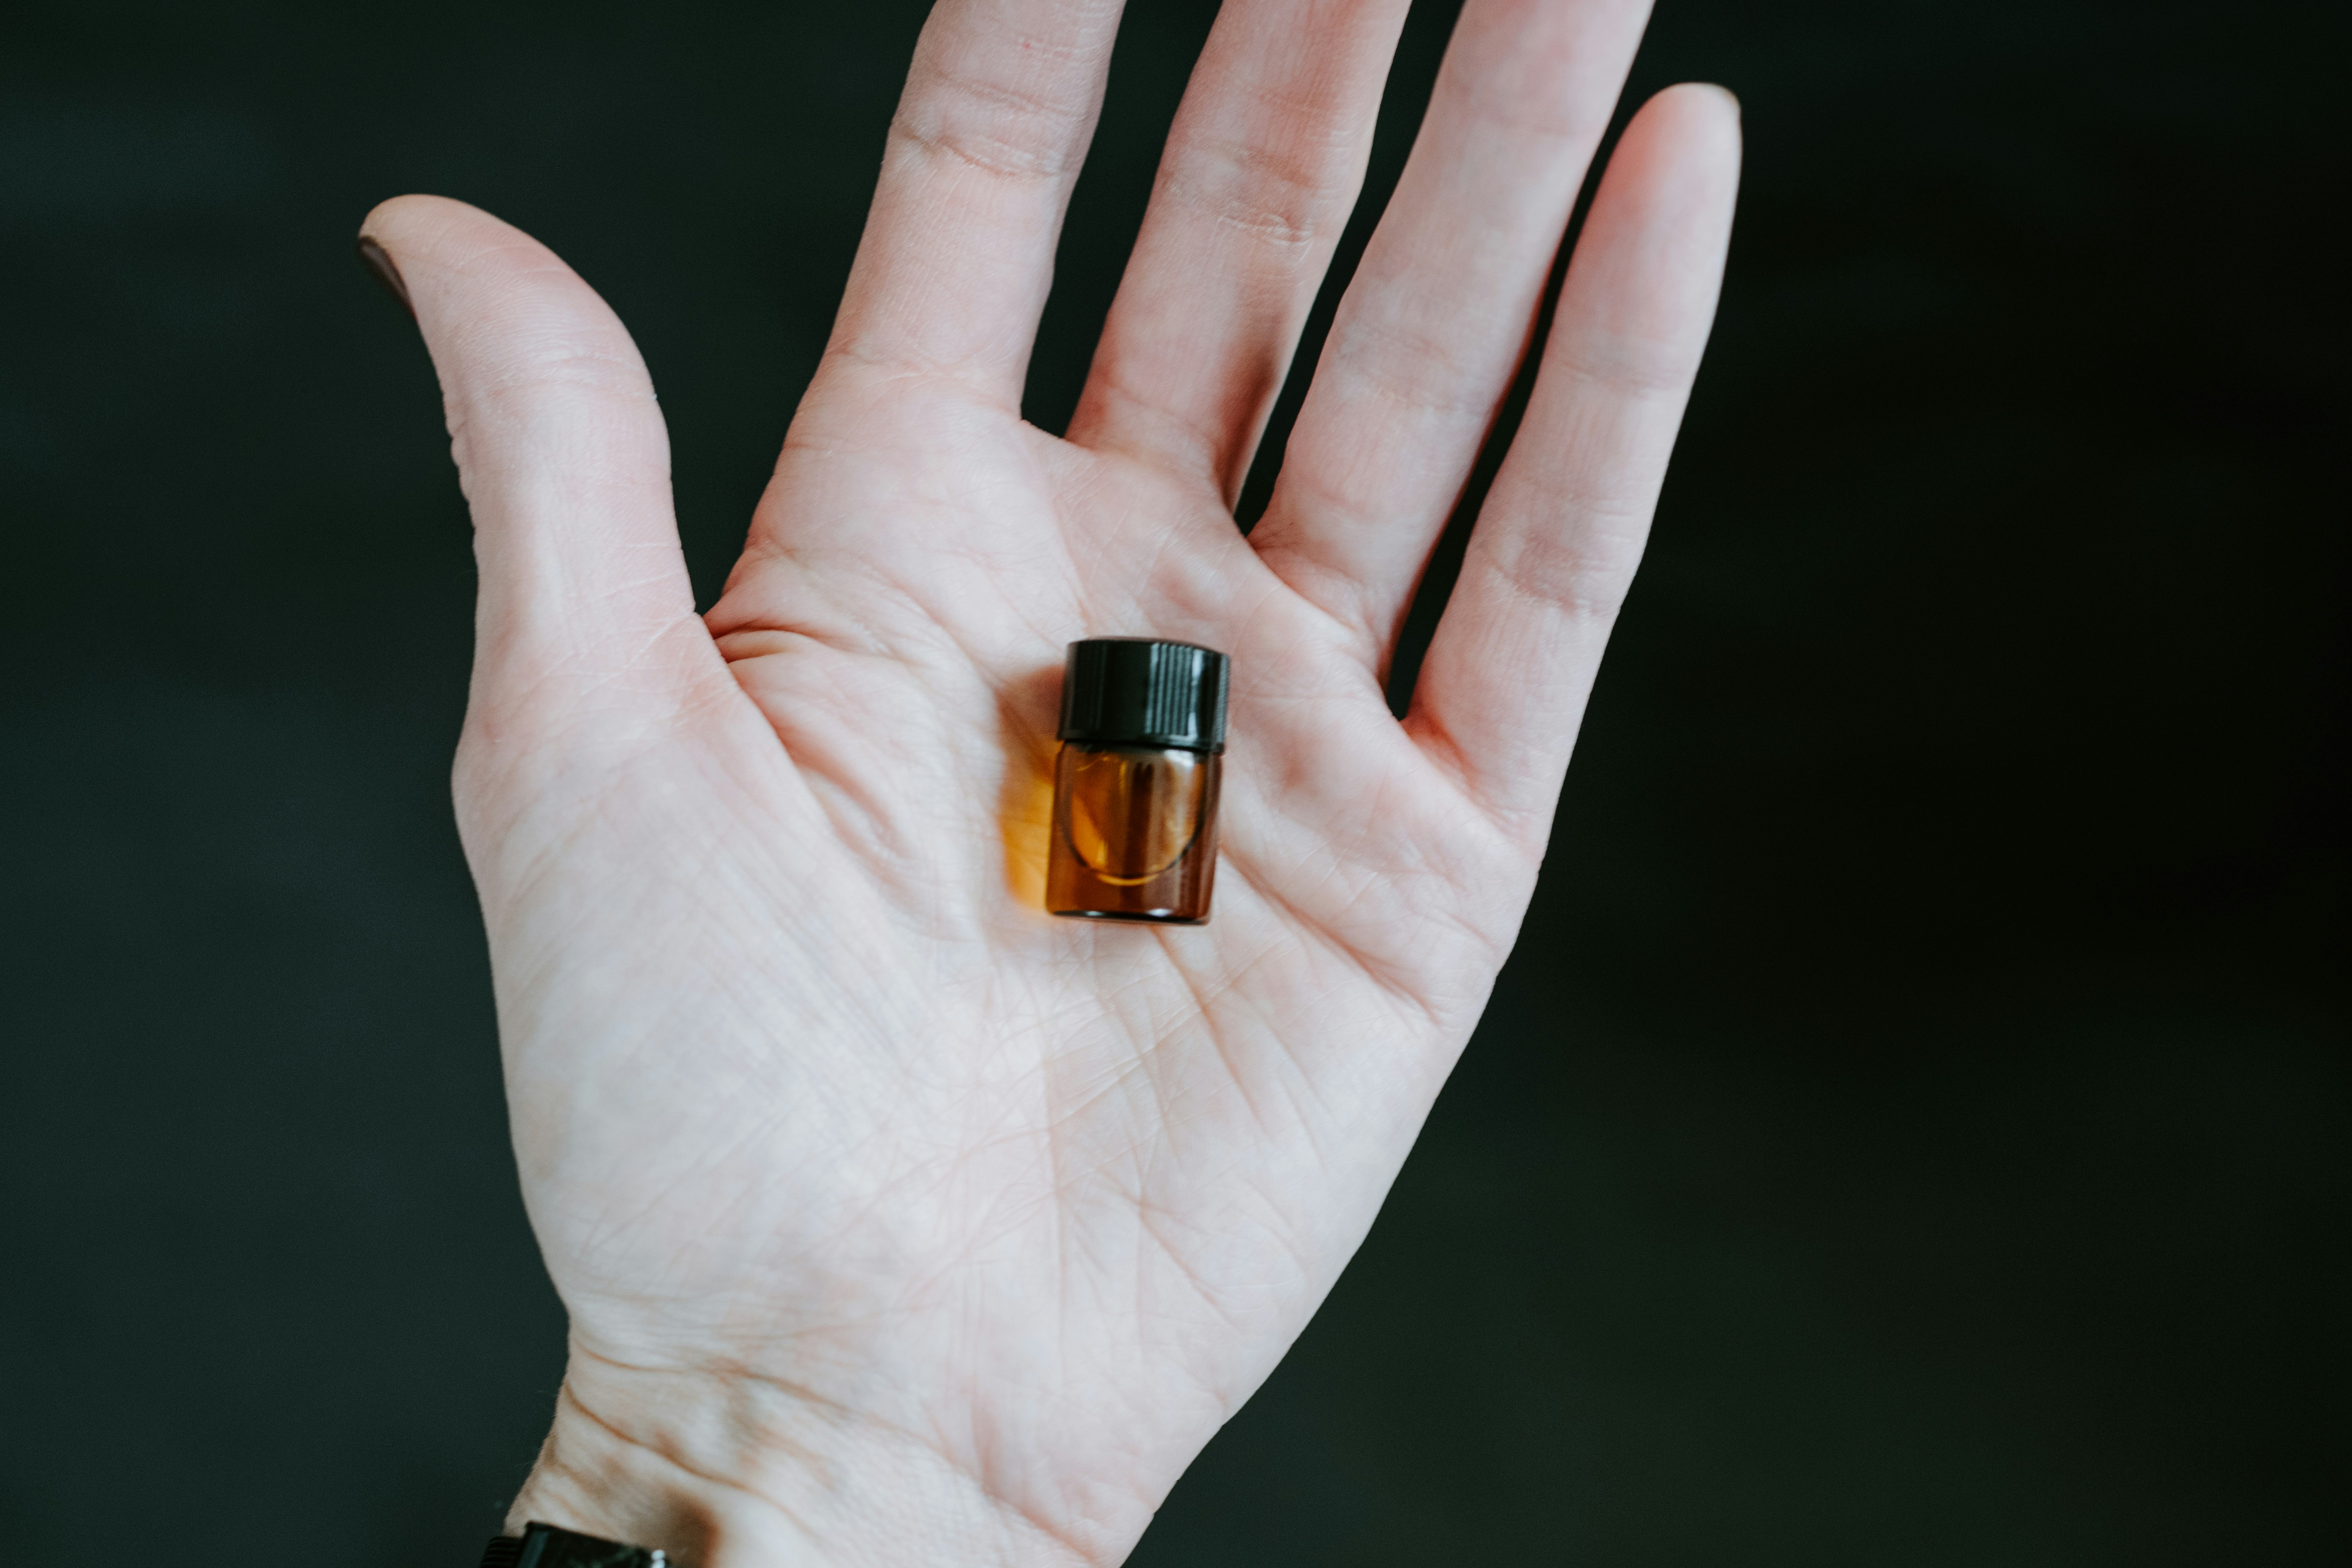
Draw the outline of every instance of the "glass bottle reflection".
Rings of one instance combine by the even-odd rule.
[[[1054,817],[1047,871],[1047,908],[1055,914],[1086,918],[1195,924],[1207,920],[1217,852],[1215,819],[1225,738],[1229,659],[1223,653],[1197,645],[1158,638],[1115,637],[1082,639],[1067,646],[1058,736],[1064,743],[1055,768]]]
[[[1177,748],[1095,744],[1065,742],[1056,763],[1055,820],[1047,883],[1048,908],[1055,914],[1181,923],[1196,922],[1207,917],[1216,859],[1215,817],[1222,758],[1216,753]]]

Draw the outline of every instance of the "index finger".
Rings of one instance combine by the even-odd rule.
[[[1055,248],[1066,205],[1094,131],[1122,0],[940,0],[925,25],[888,136],[879,184],[826,353],[899,372],[943,375],[1017,409],[1028,357],[1051,279]]]

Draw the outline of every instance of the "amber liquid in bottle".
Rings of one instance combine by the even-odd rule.
[[[1207,918],[1216,860],[1215,824],[1222,757],[1185,749],[1065,742],[1056,763],[1053,834],[1047,879],[1047,908],[1057,915],[1195,924]]]

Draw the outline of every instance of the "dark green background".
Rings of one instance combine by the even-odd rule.
[[[2342,1562],[2347,1407],[2347,1076],[2330,967],[2342,895],[2344,381],[2340,7],[2062,0],[1665,0],[1635,85],[1710,77],[1743,95],[1752,153],[1722,317],[1643,575],[1603,675],[1542,889],[1492,1011],[1368,1247],[1287,1363],[1184,1480],[1136,1559],[1142,1565],[2293,1564]],[[484,951],[445,795],[468,657],[470,547],[427,365],[406,321],[351,260],[356,221],[382,195],[433,190],[485,205],[554,245],[620,310],[663,390],[697,583],[717,585],[831,318],[920,5],[176,5],[16,0],[0,33],[0,1537],[13,1558],[62,1568],[176,1561],[404,1568],[467,1563],[530,1460],[560,1372],[562,1321],[522,1221],[504,1140]],[[1051,426],[1068,410],[1209,5],[1137,0],[1035,365],[1033,411]],[[1392,179],[1449,20],[1436,5],[1408,34],[1370,200]]]

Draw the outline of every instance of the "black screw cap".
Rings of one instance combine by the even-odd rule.
[[[1058,735],[1064,740],[1097,744],[1180,748],[1215,753],[1224,750],[1229,661],[1224,654],[1194,645],[1147,638],[1108,637],[1082,640],[1069,644]]]

